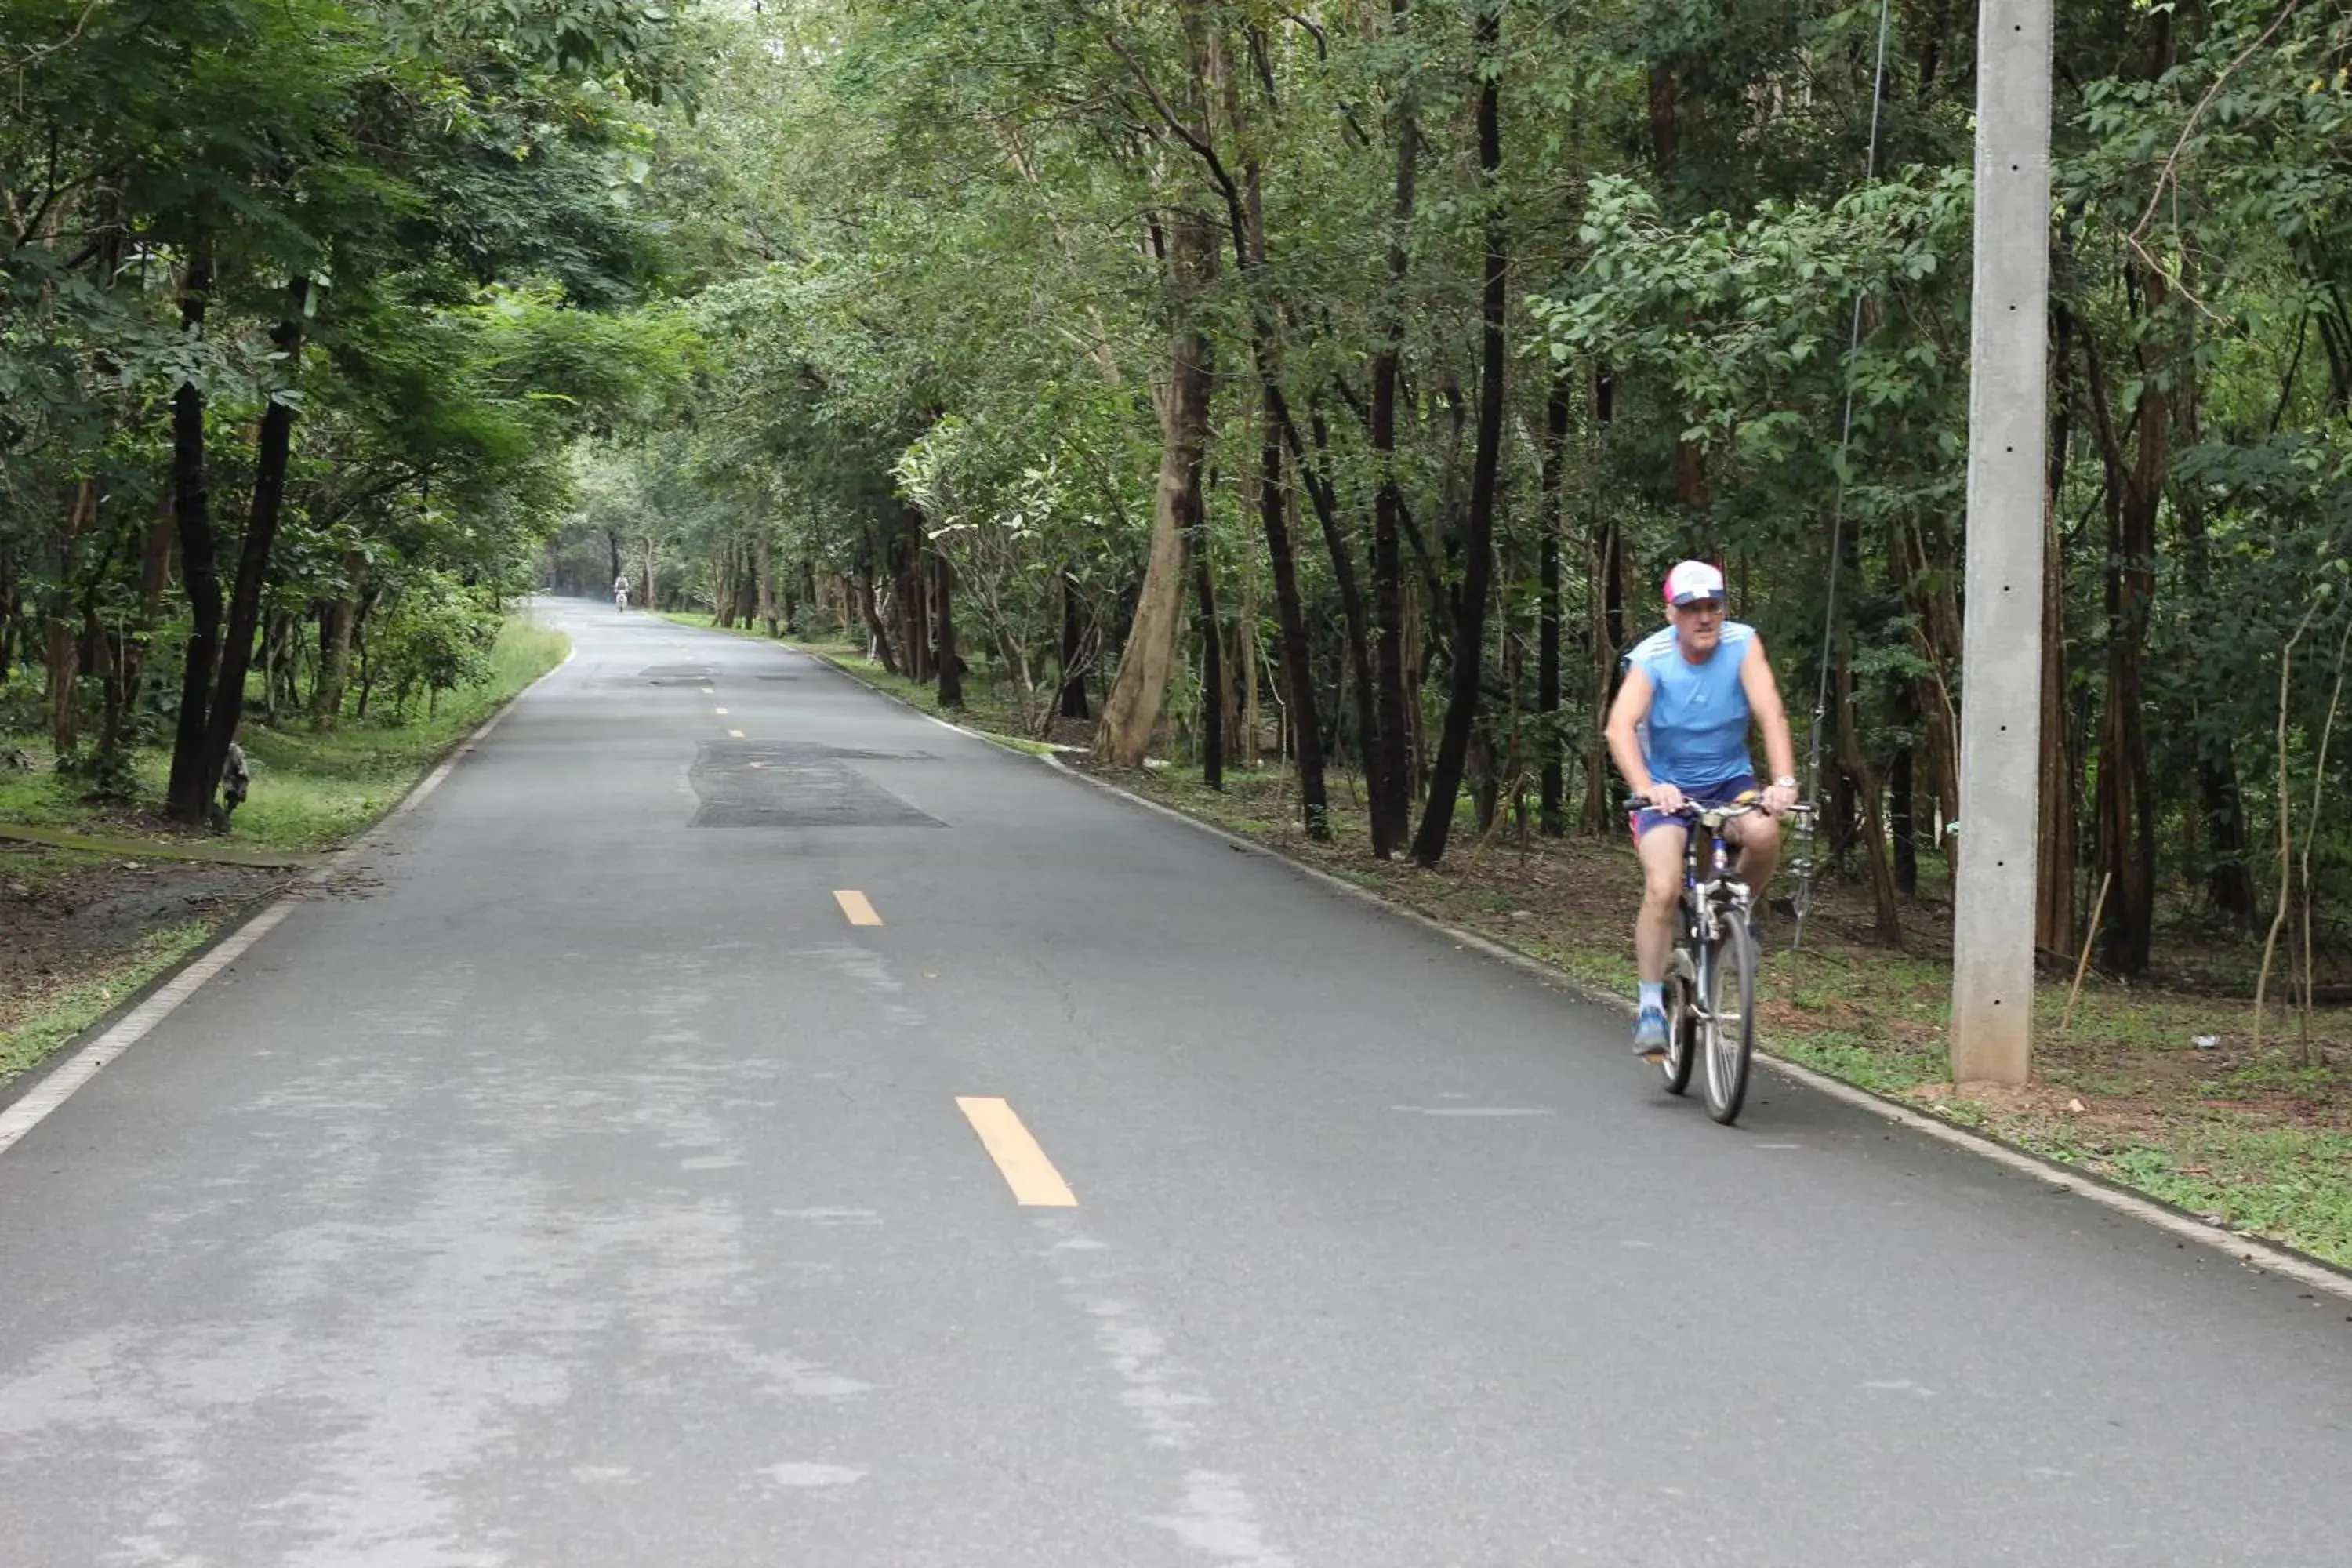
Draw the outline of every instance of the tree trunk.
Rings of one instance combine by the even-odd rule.
[[[937,700],[940,709],[963,710],[966,702],[963,685],[964,666],[958,648],[956,630],[952,611],[953,569],[945,555],[935,552],[931,552],[937,602],[936,628],[938,640],[937,676]]]
[[[2036,924],[2036,947],[2052,953],[2068,952],[2077,943],[2076,882],[2077,875],[2076,761],[2068,691],[2068,652],[2065,635],[2065,583],[2062,543],[2056,528],[2053,490],[2046,526],[2043,563],[2041,692],[2041,756],[2037,788],[2039,817]]]
[[[105,720],[100,743],[102,774],[128,775],[131,742],[128,721],[138,701],[146,642],[159,616],[168,579],[173,537],[173,521],[168,510],[158,512],[148,526],[140,566],[137,618],[128,633],[112,638],[106,679],[107,694]]]
[[[1862,754],[1855,720],[1851,666],[1841,658],[1836,673],[1836,729],[1841,770],[1850,782],[1859,804],[1864,852],[1874,894],[1876,935],[1881,942],[1899,950],[1903,941],[1898,894],[1891,861],[1879,781]]]
[[[58,552],[58,574],[46,621],[47,697],[52,745],[60,757],[74,752],[79,742],[77,684],[82,663],[81,653],[72,616],[71,588],[79,541],[94,525],[98,510],[98,489],[95,479],[84,479],[74,485]]]
[[[264,413],[257,442],[252,495],[222,649],[221,665],[206,730],[201,797],[209,807],[242,717],[245,684],[253,654],[264,586],[282,512],[295,414],[293,404],[273,398]],[[283,356],[289,381],[299,378],[310,284],[306,278],[289,285],[289,315],[272,332],[272,341]]]
[[[5,686],[14,671],[20,608],[19,573],[14,546],[5,537],[0,537],[0,686]]]
[[[2206,890],[2213,908],[2237,924],[2252,924],[2259,901],[2250,862],[2251,840],[2233,748],[2223,746],[2217,755],[2201,749],[2196,766],[2198,797],[2207,859]],[[2177,493],[2177,506],[2189,592],[2196,603],[2208,603],[2211,573],[2204,500],[2198,487],[2187,486]],[[2179,414],[2181,441],[2191,447],[2203,439],[2200,400],[2193,379],[2179,389]]]
[[[1078,612],[1078,590],[1075,579],[1066,570],[1060,580],[1062,623],[1059,662],[1061,680],[1056,710],[1062,719],[1086,721],[1092,717],[1085,679],[1084,630]]]
[[[1682,108],[1685,100],[1681,74],[1685,67],[1677,59],[1654,61],[1648,71],[1649,113],[1654,164],[1663,184],[1672,186],[1678,172]],[[1676,501],[1688,511],[1702,510],[1709,504],[1710,498],[1705,474],[1704,454],[1695,444],[1678,437],[1675,443],[1673,467]]]
[[[1470,503],[1464,540],[1464,574],[1454,642],[1451,689],[1422,824],[1412,846],[1413,858],[1425,867],[1441,860],[1448,839],[1479,700],[1479,671],[1492,568],[1492,540],[1504,413],[1507,283],[1507,212],[1497,187],[1501,158],[1498,73],[1492,69],[1499,52],[1499,0],[1486,0],[1479,9],[1475,29],[1483,79],[1477,111],[1481,195],[1486,204],[1481,396]]]
[[[45,623],[46,697],[51,744],[61,757],[75,751],[79,742],[76,685],[79,664],[79,646],[73,622],[51,616]]]
[[[326,609],[325,646],[320,676],[312,694],[311,715],[314,725],[322,729],[333,726],[340,715],[349,680],[352,650],[352,636],[356,620],[356,601],[340,597],[328,603]],[[355,576],[352,591],[358,592]]]
[[[1198,492],[1185,530],[1193,569],[1196,606],[1195,632],[1202,649],[1202,669],[1201,684],[1201,757],[1203,783],[1211,789],[1223,791],[1225,753],[1225,734],[1222,641],[1205,524],[1205,508]]]
[[[896,676],[903,673],[895,655],[889,633],[877,605],[873,574],[870,570],[860,570],[856,578],[857,600],[878,660],[887,673]]]
[[[1561,546],[1565,522],[1563,505],[1565,452],[1571,412],[1569,384],[1564,373],[1555,376],[1547,401],[1547,426],[1541,481],[1544,501],[1539,567],[1540,601],[1538,622],[1538,744],[1541,757],[1540,826],[1546,837],[1564,836],[1568,824],[1563,802],[1564,765],[1561,722]]]
[[[1190,317],[1194,299],[1215,271],[1216,246],[1213,231],[1194,215],[1181,214],[1168,226],[1168,265],[1176,307],[1168,376],[1156,396],[1163,437],[1149,558],[1137,605],[1111,690],[1105,700],[1093,749],[1112,768],[1141,767],[1159,721],[1181,631],[1185,525],[1198,505],[1212,396],[1213,348],[1206,333]]]
[[[1236,623],[1236,657],[1241,739],[1239,754],[1243,766],[1254,769],[1259,765],[1262,752],[1262,684],[1257,644],[1258,613],[1256,595],[1257,577],[1253,556],[1241,572],[1241,600]]]
[[[203,389],[192,380],[176,388],[173,402],[173,514],[180,544],[184,591],[191,605],[192,627],[184,652],[182,697],[166,795],[167,815],[182,824],[200,825],[209,817],[214,784],[206,766],[207,718],[212,675],[219,656],[222,604],[206,470],[206,401]],[[213,280],[209,247],[198,240],[183,281],[181,299],[183,333],[197,337],[204,330]]]
[[[1903,895],[1916,897],[1918,887],[1916,793],[1915,782],[1915,746],[1907,741],[1895,751],[1889,776],[1888,790],[1891,799],[1890,824],[1894,861],[1893,873],[1895,889]]]
[[[768,637],[773,638],[781,636],[783,621],[789,618],[789,609],[782,618],[779,615],[773,565],[773,542],[763,531],[756,540],[754,559],[756,613]],[[789,605],[789,589],[785,599]]]
[[[1591,706],[1584,746],[1592,760],[1586,774],[1586,822],[1593,832],[1607,832],[1620,818],[1610,799],[1610,770],[1601,730],[1619,679],[1617,662],[1626,640],[1625,566],[1622,531],[1614,515],[1605,521],[1594,515],[1588,527],[1591,551],[1590,568],[1592,612],[1588,631],[1591,654]],[[1593,460],[1592,505],[1597,512],[1605,437],[1613,421],[1616,385],[1612,375],[1604,369],[1596,369],[1591,385],[1596,446]]]
[[[1395,468],[1397,395],[1406,319],[1404,290],[1410,263],[1406,242],[1417,199],[1418,126],[1414,102],[1408,89],[1397,110],[1397,149],[1385,294],[1382,300],[1382,340],[1372,361],[1370,437],[1378,481],[1374,510],[1371,675],[1376,715],[1366,767],[1374,854],[1391,858],[1410,837],[1413,779],[1410,754],[1402,532],[1402,493]],[[1391,0],[1395,36],[1404,37],[1409,16],[1409,0]]]
[[[2073,952],[2077,942],[2076,886],[2079,856],[2076,804],[2077,755],[2069,698],[2069,651],[2066,639],[2066,571],[2057,509],[2064,489],[2075,408],[2071,347],[2074,318],[2064,300],[2053,300],[2051,357],[2054,371],[2044,504],[2039,721],[2041,747],[2037,781],[2037,847],[2035,943],[2042,952],[2054,954]],[[1948,763],[1957,773],[1957,760],[1938,752],[1939,776]],[[1956,857],[1958,847],[1948,836],[1945,841],[1948,857]]]
[[[1279,422],[1322,531],[1341,604],[1345,657],[1338,680],[1343,698],[1352,696],[1356,710],[1360,767],[1369,779],[1379,747],[1377,709],[1370,648],[1370,630],[1360,583],[1355,570],[1352,548],[1339,520],[1336,490],[1327,472],[1318,479],[1310,469],[1295,422],[1276,392]],[[1310,415],[1317,455],[1328,453],[1328,426],[1319,412]],[[1372,847],[1376,858],[1387,858],[1399,844],[1382,840],[1376,835]]]
[[[291,679],[287,646],[288,637],[287,616],[274,609],[261,616],[258,664],[264,678],[262,700],[265,722],[278,724],[282,710],[287,707],[286,689]]]
[[[2096,835],[2098,868],[2114,876],[2101,942],[2108,971],[2126,977],[2145,973],[2151,958],[2157,859],[2155,808],[2145,725],[2145,645],[2154,591],[2157,532],[2168,447],[2170,398],[2152,376],[2144,383],[2137,422],[2137,443],[2127,464],[2109,417],[2102,437],[2108,461],[2107,689],[2098,773]],[[2140,274],[2150,312],[2162,303],[2165,284],[2158,274]]]
[[[1299,591],[1286,516],[1278,394],[1270,385],[1265,389],[1277,400],[1266,409],[1261,436],[1259,510],[1269,552],[1282,647],[1286,708],[1295,736],[1294,753],[1301,787],[1302,824],[1307,837],[1318,840],[1329,837],[1324,762],[1311,660],[1311,645]]]
[[[908,679],[929,683],[935,675],[923,563],[926,552],[919,513],[894,497],[886,502],[886,515],[892,520],[889,552],[893,565],[904,672]]]
[[[1217,159],[1203,153],[1225,202],[1235,261],[1248,285],[1252,355],[1259,384],[1261,413],[1258,510],[1269,550],[1285,677],[1286,710],[1294,736],[1293,754],[1300,780],[1302,826],[1307,837],[1319,840],[1329,837],[1324,742],[1318,720],[1312,640],[1298,587],[1290,526],[1291,500],[1282,480],[1285,445],[1295,449],[1301,485],[1311,483],[1301,443],[1282,391],[1277,319],[1265,285],[1267,247],[1263,208],[1263,166],[1255,156],[1246,161],[1238,187]],[[1186,26],[1197,78],[1223,105],[1237,140],[1247,132],[1222,35],[1199,0],[1187,5]],[[1352,575],[1333,519],[1326,526],[1343,589],[1352,588]],[[1363,637],[1360,601],[1353,605],[1356,638]]]

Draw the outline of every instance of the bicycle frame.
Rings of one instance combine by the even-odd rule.
[[[1759,808],[1736,802],[1730,805],[1705,807],[1691,815],[1685,843],[1684,905],[1692,938],[1711,946],[1721,939],[1721,910],[1727,907],[1745,910],[1751,895],[1747,884],[1730,876],[1729,845],[1722,831],[1727,821]],[[1707,876],[1701,879],[1701,829],[1706,836]]]

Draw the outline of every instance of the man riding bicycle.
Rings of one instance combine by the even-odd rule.
[[[1726,837],[1738,845],[1742,875],[1761,907],[1763,889],[1780,857],[1779,816],[1798,799],[1792,742],[1784,709],[1760,640],[1750,626],[1725,620],[1725,587],[1721,571],[1706,562],[1685,561],[1674,567],[1664,584],[1669,625],[1641,642],[1626,656],[1624,679],[1606,722],[1605,735],[1614,763],[1633,792],[1649,802],[1629,818],[1643,871],[1643,897],[1635,929],[1639,1006],[1633,1037],[1636,1056],[1662,1058],[1668,1043],[1663,995],[1690,826],[1684,810],[1725,805],[1759,790],[1748,748],[1751,723],[1761,725],[1773,778],[1760,795],[1761,814],[1739,816],[1726,825]]]
[[[617,609],[625,610],[629,595],[629,584],[625,574],[616,576],[613,588],[613,597]]]

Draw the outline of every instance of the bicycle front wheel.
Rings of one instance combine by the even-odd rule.
[[[1756,952],[1742,911],[1733,910],[1705,973],[1706,1021],[1705,1085],[1707,1111],[1717,1123],[1730,1124],[1739,1114],[1748,1088],[1753,1043]]]

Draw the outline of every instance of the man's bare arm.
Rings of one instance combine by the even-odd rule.
[[[1780,692],[1759,637],[1751,640],[1741,667],[1741,680],[1752,715],[1763,731],[1769,765],[1773,778],[1795,777],[1795,763],[1791,734]]]
[[[1651,778],[1643,757],[1637,731],[1648,714],[1653,694],[1650,679],[1638,665],[1629,669],[1611,709],[1603,734],[1615,764],[1632,793],[1646,795],[1653,792],[1654,781]]]

